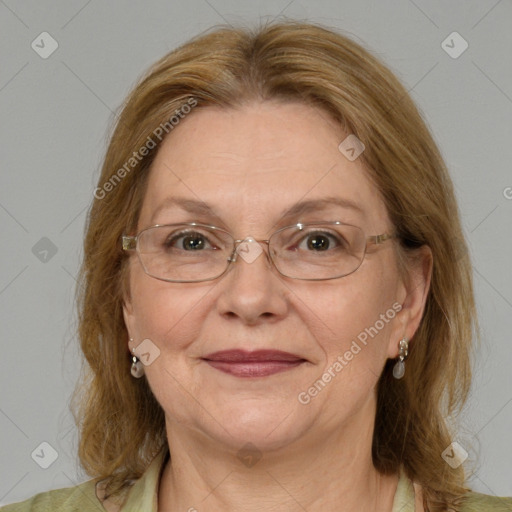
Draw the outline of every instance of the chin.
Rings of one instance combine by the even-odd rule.
[[[264,403],[260,400],[246,400],[241,404],[230,407],[212,414],[220,424],[216,423],[215,428],[216,434],[220,436],[219,441],[229,445],[237,450],[248,443],[251,443],[263,451],[272,451],[286,446],[305,433],[310,426],[309,422],[305,421],[304,412],[297,405],[294,412],[291,405],[287,408],[280,404]],[[225,431],[221,426],[225,426]]]

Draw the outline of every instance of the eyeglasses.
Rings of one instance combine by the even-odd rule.
[[[397,236],[393,234],[366,236],[362,228],[336,221],[315,223],[299,223],[281,228],[272,234],[268,240],[256,240],[251,237],[238,241],[228,232],[218,227],[194,222],[177,224],[157,225],[143,229],[136,236],[122,235],[122,248],[126,251],[136,251],[145,273],[156,279],[172,282],[196,282],[213,280],[224,274],[239,255],[250,264],[263,252],[260,243],[268,245],[268,257],[280,274],[289,278],[314,281],[340,278],[355,272],[361,265],[365,256],[368,244],[380,244]]]

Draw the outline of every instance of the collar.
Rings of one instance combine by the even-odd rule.
[[[162,449],[153,460],[141,478],[136,481],[128,494],[127,498],[119,512],[138,512],[142,511],[149,512],[158,512],[158,496],[159,484],[161,476],[169,457],[169,450],[167,445]]]
[[[415,490],[412,482],[405,474],[405,473],[401,467],[398,483],[393,502],[392,512],[415,512]]]

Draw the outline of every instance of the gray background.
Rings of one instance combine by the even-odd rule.
[[[473,468],[472,487],[484,493],[512,496],[512,339],[512,226],[512,63],[512,4],[510,0],[442,1],[279,0],[255,2],[228,0],[208,0],[132,2],[85,0],[47,2],[0,0],[0,74],[1,156],[0,219],[2,227],[0,298],[2,325],[0,429],[2,434],[1,453],[0,503],[13,502],[48,489],[73,485],[88,478],[78,467],[76,455],[76,431],[67,407],[79,368],[73,296],[80,256],[85,214],[92,197],[106,143],[106,133],[115,111],[136,79],[157,58],[194,35],[218,23],[250,24],[262,18],[281,16],[319,22],[341,29],[380,56],[406,85],[428,121],[450,169],[454,181],[473,260],[477,298],[484,341],[477,358],[473,391],[457,440],[470,454],[465,467]],[[440,44],[455,30],[469,43],[469,48],[456,59],[449,56]],[[58,42],[58,49],[45,60],[30,45],[45,30]],[[50,443],[59,456],[47,470],[37,465],[52,455],[48,448],[38,448],[42,442]]]

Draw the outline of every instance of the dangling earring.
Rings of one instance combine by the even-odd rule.
[[[400,379],[404,376],[405,372],[405,366],[404,362],[408,355],[408,344],[407,340],[404,336],[399,343],[399,359],[396,363],[393,369],[393,375],[395,379]]]
[[[133,355],[132,356],[131,373],[134,378],[141,378],[144,374],[145,373],[143,364],[137,356],[135,355],[134,350],[135,350],[133,347],[132,351]],[[132,338],[130,338],[130,342],[134,342]]]

